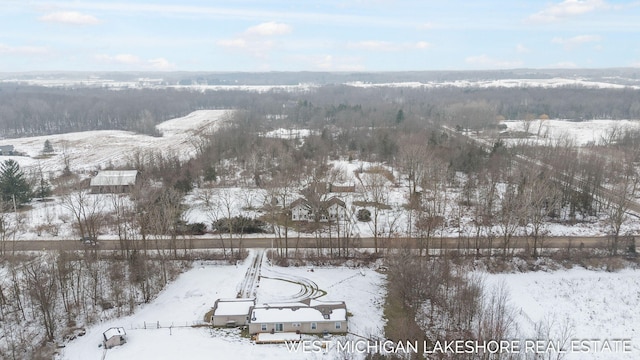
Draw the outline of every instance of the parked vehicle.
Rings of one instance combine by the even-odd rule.
[[[83,243],[82,244],[89,246],[97,246],[98,244],[97,239],[96,237],[86,236],[84,237],[83,237],[79,240]]]

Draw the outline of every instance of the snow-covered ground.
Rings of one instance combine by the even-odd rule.
[[[308,129],[290,129],[278,128],[280,129],[273,130],[265,133],[263,136],[268,138],[291,139],[299,139],[307,137],[318,132]]]
[[[0,140],[0,145],[13,145],[16,151],[28,155],[24,156],[0,157],[2,161],[11,158],[18,162],[21,168],[27,172],[41,168],[46,177],[49,173],[54,176],[61,173],[65,166],[65,156],[68,160],[72,172],[90,172],[110,165],[117,166],[122,166],[128,161],[133,161],[133,156],[138,152],[161,152],[168,155],[175,155],[184,160],[194,156],[197,150],[195,140],[199,135],[215,130],[224,121],[226,110],[200,110],[183,117],[170,120],[157,125],[157,129],[162,133],[163,137],[156,137],[124,131],[109,130],[80,132],[45,136]],[[55,151],[51,156],[43,156],[42,151],[46,140],[49,140]]]
[[[187,85],[170,84],[162,79],[153,79],[141,78],[136,80],[120,81],[97,77],[75,78],[20,78],[5,76],[0,83],[18,83],[32,85],[52,87],[102,87],[116,90],[121,89],[149,88],[160,89],[172,88],[199,91],[211,90],[213,91],[228,90],[257,92],[261,93],[271,91],[304,92],[312,90],[321,85],[304,83],[293,85],[201,85],[197,84]],[[485,80],[462,80],[444,81],[375,83],[358,81],[345,83],[345,85],[364,88],[379,87],[412,88],[441,88],[445,87],[476,88],[521,88],[530,87],[553,88],[572,86],[577,87],[619,89],[624,88],[639,89],[639,85],[622,85],[626,83],[638,83],[632,79],[611,77],[595,80],[578,77],[555,77],[546,79],[524,78]]]
[[[564,338],[576,341],[587,340],[607,340],[622,339],[629,340],[631,352],[595,351],[594,345],[589,352],[576,351],[568,353],[566,359],[640,359],[640,313],[637,308],[640,303],[640,270],[625,269],[619,272],[610,272],[587,270],[582,267],[568,270],[546,272],[542,271],[513,274],[485,274],[487,284],[491,286],[506,285],[510,294],[510,305],[514,308],[520,336],[524,340],[560,341]],[[550,325],[550,331],[540,335],[535,329],[536,324]],[[562,334],[563,329],[570,329],[566,336]],[[572,348],[569,342],[566,350]]]
[[[626,129],[635,130],[640,130],[640,120],[605,120],[573,121],[556,119],[542,120],[537,119],[528,122],[520,120],[507,121],[501,122],[507,126],[509,132],[520,132],[528,130],[531,136],[527,138],[517,139],[507,139],[506,141],[510,143],[520,142],[544,144],[550,142],[553,144],[564,140],[566,144],[572,144],[575,146],[583,146],[589,144],[601,144],[609,140],[611,134],[622,134]]]
[[[216,265],[204,262],[194,264],[194,268],[180,276],[149,304],[142,306],[134,315],[98,324],[87,329],[87,334],[70,342],[61,352],[59,359],[99,359],[103,354],[103,348],[97,346],[102,342],[102,333],[111,327],[125,327],[128,342],[122,346],[107,350],[106,360],[128,359],[207,359],[225,357],[232,357],[240,359],[301,359],[327,358],[327,355],[289,351],[285,345],[255,345],[249,338],[241,337],[238,330],[221,329],[213,330],[207,327],[190,327],[194,324],[202,323],[205,313],[211,309],[216,298],[234,298],[246,270],[257,252],[251,251],[249,257],[239,266],[225,265]],[[385,277],[375,271],[364,268],[355,269],[346,267],[315,268],[311,271],[305,267],[272,267],[264,260],[262,274],[269,277],[260,281],[257,296],[257,303],[295,300],[301,286],[291,283],[292,279],[304,282],[313,282],[327,294],[317,299],[323,301],[345,301],[348,311],[354,315],[349,318],[349,331],[359,335],[383,336],[382,306],[385,292]],[[345,339],[334,335],[333,340]],[[314,337],[304,337],[310,339],[318,339]]]
[[[613,89],[629,88],[636,89],[640,88],[640,86],[630,86],[622,85],[616,82],[596,81],[580,78],[553,78],[549,79],[510,79],[488,80],[480,80],[476,81],[466,80],[447,81],[415,82],[374,83],[358,82],[347,83],[346,85],[357,87],[369,88],[382,87],[411,88],[440,88],[451,87],[470,88],[474,87],[481,88],[523,88],[530,87],[551,88],[566,87],[570,86],[602,89],[606,88]]]
[[[89,172],[108,165],[122,165],[137,151],[162,151],[187,158],[194,155],[196,148],[193,139],[201,132],[214,131],[224,120],[225,110],[201,110],[184,117],[170,120],[157,126],[164,136],[160,138],[120,131],[95,131],[8,140],[2,140],[0,144],[10,144],[31,156],[11,156],[28,172],[40,166],[46,174],[55,175],[63,170],[65,153],[69,157],[72,171],[84,172],[87,177]],[[210,226],[212,220],[228,216],[244,215],[253,218],[261,216],[260,210],[270,199],[265,189],[233,187],[234,188],[196,189],[184,199],[188,209],[185,213],[185,219],[190,222],[202,222]],[[540,130],[541,137],[530,137],[527,141],[547,141],[569,136],[578,145],[599,141],[614,129],[619,132],[626,128],[640,128],[640,121],[609,121],[605,120],[577,122],[558,120],[534,120],[528,130],[535,135]],[[32,201],[32,209],[20,213],[23,226],[16,235],[16,239],[34,239],[40,236],[59,239],[74,238],[71,213],[62,206],[62,199],[53,196],[48,203]],[[373,222],[358,222],[352,210],[361,208],[352,204],[368,200],[361,183],[356,174],[371,168],[384,166],[368,162],[339,160],[330,162],[335,178],[333,184],[356,185],[356,193],[335,193],[328,196],[337,196],[346,203],[350,218],[350,225],[342,227],[341,232],[347,229],[355,236],[373,237]],[[381,234],[406,234],[409,229],[409,215],[402,206],[408,202],[408,184],[405,176],[394,171],[395,182],[385,182],[384,202],[392,208],[379,211],[378,230]],[[459,220],[447,222],[433,235],[450,237],[471,236],[475,233],[472,216],[458,210],[459,189],[451,186],[448,190],[444,215],[445,219],[455,219],[461,215]],[[587,221],[571,225],[550,223],[546,225],[547,236],[588,236],[607,235],[610,229],[605,217],[593,217]],[[637,235],[637,219],[629,217],[623,225],[622,234]],[[93,200],[101,202],[104,213],[109,211],[113,200],[111,195],[89,195]],[[288,132],[282,129],[269,132],[269,136],[307,135],[310,130],[299,129]],[[56,151],[51,157],[40,157],[44,142],[48,138]],[[511,131],[523,131],[524,121],[505,121]],[[111,237],[108,229],[103,229],[99,237],[106,238]],[[292,192],[289,204],[302,195]],[[501,230],[497,227],[485,230],[499,235]],[[5,215],[7,221],[14,221],[14,216]],[[300,236],[315,236],[312,234],[300,234]],[[297,236],[294,230],[289,236]],[[372,214],[374,207],[368,207]],[[1,161],[10,157],[0,157]]]

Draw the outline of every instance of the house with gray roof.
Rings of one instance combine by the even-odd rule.
[[[250,310],[249,329],[249,334],[268,333],[301,333],[312,334],[335,333],[346,333],[348,329],[346,304],[342,301],[324,302],[313,300],[308,300],[304,302],[282,303],[272,303],[253,306]]]

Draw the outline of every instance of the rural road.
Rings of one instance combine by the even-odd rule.
[[[98,240],[98,246],[83,245],[79,240],[58,240],[54,239],[42,240],[27,240],[3,241],[0,245],[5,252],[20,251],[63,250],[82,250],[95,249],[107,251],[121,250],[120,240]],[[194,237],[192,238],[177,238],[175,246],[171,246],[170,240],[166,239],[147,240],[147,249],[170,249],[175,247],[179,249],[219,249],[223,248],[221,239],[216,237]],[[543,248],[562,248],[582,246],[586,248],[606,248],[608,238],[604,236],[585,237],[581,236],[560,236],[544,238]],[[432,238],[428,248],[436,249],[440,248],[455,249],[475,248],[475,240],[471,238]],[[266,249],[276,245],[276,240],[272,238],[233,238],[234,249],[240,246],[244,248],[259,248]],[[416,247],[416,239],[398,239],[378,238],[379,248],[405,246]],[[316,248],[318,239],[312,238],[289,238],[289,248]],[[374,248],[374,238],[359,238],[349,240],[356,243],[351,247],[362,248]],[[524,237],[512,237],[510,244],[510,248],[525,248],[529,239]],[[493,238],[491,247],[501,249],[502,238]],[[130,243],[130,248],[143,248],[142,240],[135,240]],[[488,248],[488,239],[481,238],[479,248]],[[320,240],[324,247],[328,247],[328,238]],[[230,239],[224,239],[225,248],[229,248]],[[332,239],[333,247],[337,246],[337,239]]]

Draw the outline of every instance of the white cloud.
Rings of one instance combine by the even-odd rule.
[[[270,51],[278,44],[272,38],[288,34],[292,32],[292,27],[284,23],[266,22],[248,28],[236,37],[229,39],[221,39],[216,42],[218,46],[231,49],[247,51],[252,55],[259,58],[267,58]]]
[[[95,56],[96,61],[97,60],[104,63],[116,64],[125,65],[139,65],[144,62],[137,56],[130,54],[121,54],[113,55],[99,54]]]
[[[399,51],[403,51],[415,49],[427,49],[432,46],[428,42],[422,41],[417,42],[413,43],[395,43],[383,41],[362,41],[358,42],[347,43],[348,48],[361,50],[372,51],[392,52]]]
[[[157,59],[152,59],[148,60],[148,63],[153,69],[162,71],[171,70],[175,68],[176,67],[167,60],[168,59],[162,58],[155,58]]]
[[[434,28],[435,27],[432,23],[428,22],[427,23],[423,23],[417,26],[417,29],[420,30],[430,30]]]
[[[502,60],[494,59],[490,57],[485,54],[482,55],[466,57],[465,62],[471,65],[477,66],[484,69],[505,68],[513,68],[520,67],[523,65],[522,61],[506,61]]]
[[[517,44],[516,48],[516,52],[519,53],[530,53],[531,51],[531,50],[522,44]]]
[[[601,41],[602,37],[595,35],[580,35],[575,37],[567,38],[563,38],[557,37],[552,39],[552,43],[557,44],[563,45],[567,49],[571,49],[586,43],[597,42]]]
[[[570,17],[584,14],[598,10],[607,9],[612,7],[603,0],[564,0],[562,2],[550,5],[541,11],[530,16],[529,20],[536,22],[555,22]]]
[[[9,46],[4,44],[0,44],[0,54],[4,54],[27,55],[43,55],[49,53],[49,49],[45,47],[27,46]]]
[[[285,35],[291,33],[292,29],[289,25],[282,23],[271,22],[267,22],[248,28],[244,33],[249,36],[272,36]]]
[[[164,58],[158,58],[146,60],[131,54],[122,54],[112,55],[100,54],[95,56],[95,59],[100,62],[105,63],[125,66],[132,69],[149,70],[170,70],[176,67]]]
[[[321,55],[323,56],[301,59],[305,61],[304,62],[313,64],[317,69],[325,71],[361,71],[365,69],[361,64],[359,59],[355,58],[347,57],[335,57],[332,55]]]
[[[423,41],[420,41],[414,44],[416,49],[426,49],[431,47],[431,44],[427,42]]]
[[[40,21],[47,22],[59,23],[75,25],[95,25],[101,23],[101,21],[95,17],[91,15],[84,14],[79,12],[71,11],[65,11],[61,12],[56,12],[45,15],[39,18]]]
[[[216,44],[222,47],[231,48],[238,48],[242,49],[247,47],[247,42],[245,39],[239,38],[235,38],[237,39],[223,39],[216,42]]]

